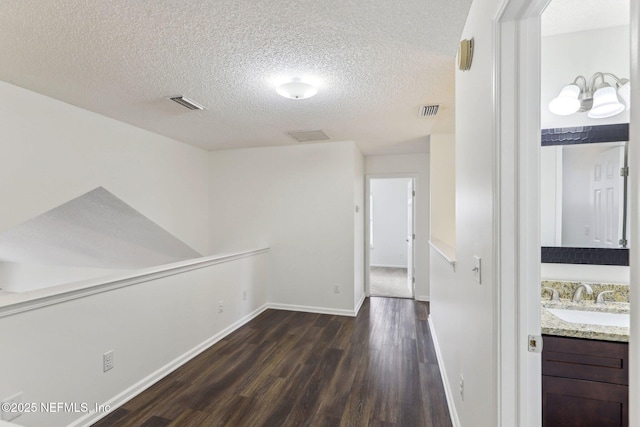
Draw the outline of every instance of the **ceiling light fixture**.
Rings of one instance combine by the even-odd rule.
[[[576,77],[573,83],[562,88],[559,95],[549,103],[549,110],[556,115],[569,115],[579,112],[587,112],[588,118],[605,118],[613,116],[630,109],[630,84],[629,79],[622,79],[610,73],[596,72],[588,82],[584,76]],[[615,80],[615,88],[605,81],[605,76]]]
[[[286,98],[293,99],[306,99],[312,97],[318,93],[318,89],[314,86],[308,83],[303,82],[298,78],[292,78],[289,82],[282,84],[278,85],[276,88],[277,93]]]

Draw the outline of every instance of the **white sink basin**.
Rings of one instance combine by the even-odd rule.
[[[567,322],[608,326],[629,327],[630,323],[630,315],[626,313],[613,313],[589,311],[548,308],[547,310],[562,320]]]

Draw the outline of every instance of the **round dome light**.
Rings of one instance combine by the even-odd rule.
[[[318,89],[314,86],[310,84],[300,81],[300,79],[293,79],[290,82],[279,85],[276,89],[277,93],[286,98],[293,99],[306,99],[312,97],[318,93]]]

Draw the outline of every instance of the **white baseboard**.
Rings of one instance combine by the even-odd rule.
[[[357,316],[357,313],[358,315],[360,309],[366,298],[366,294],[365,296],[364,292],[361,298],[357,304],[354,311],[355,311],[354,315]]]
[[[461,427],[458,415],[456,410],[452,392],[446,371],[437,337],[431,316],[429,316],[428,321],[429,329],[431,333],[441,376],[446,397],[451,420],[453,427]]]
[[[109,412],[90,412],[68,425],[71,427],[90,426],[150,387],[198,355],[262,313],[269,308],[269,304],[265,304],[243,317],[226,328],[154,372],[109,400],[104,404],[110,408]]]
[[[378,264],[371,264],[370,267],[374,267],[391,268],[402,268],[406,269],[408,268],[407,265],[396,265]]]
[[[292,311],[312,313],[325,314],[345,316],[355,317],[357,314],[357,310],[339,309],[322,307],[297,305],[289,304],[269,303],[268,308],[272,309]]]
[[[429,302],[430,301],[430,297],[429,296],[421,295],[420,296],[416,296],[415,299],[417,301]]]

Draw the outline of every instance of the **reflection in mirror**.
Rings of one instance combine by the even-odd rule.
[[[629,217],[627,209],[627,155],[629,132],[629,124],[614,124],[608,125],[542,129],[541,134],[541,241],[541,263],[617,265],[629,266],[629,254],[627,236]]]
[[[579,144],[546,146],[541,149],[541,240],[542,246],[552,246],[594,248],[623,248],[627,246],[626,235],[626,199],[624,195],[626,177],[622,176],[621,172],[626,166],[626,142]]]

